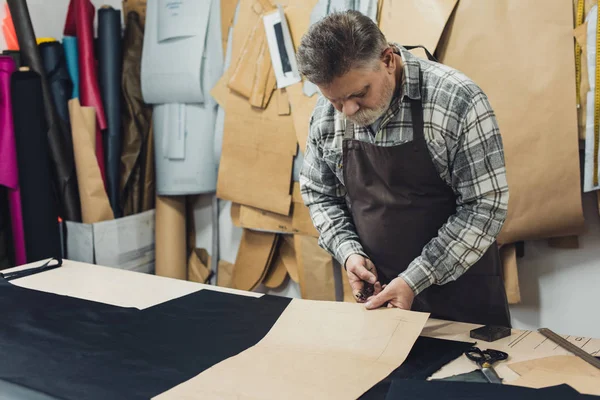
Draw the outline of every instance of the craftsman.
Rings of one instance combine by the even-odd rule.
[[[297,56],[300,73],[320,89],[321,95],[312,114],[300,182],[303,199],[320,234],[319,243],[344,266],[355,297],[369,309],[384,306],[430,312],[432,317],[466,322],[511,326],[496,238],[506,218],[508,194],[502,141],[494,113],[485,94],[474,82],[455,69],[411,54],[406,47],[390,43],[372,20],[355,10],[330,15],[310,27],[300,43]]]

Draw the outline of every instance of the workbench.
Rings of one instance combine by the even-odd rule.
[[[149,274],[128,271],[114,268],[65,260],[60,268],[13,280],[10,284],[45,292],[59,294],[116,306],[143,309],[202,290],[209,290],[259,298],[262,294],[161,277]],[[480,342],[476,345],[483,349],[491,348],[509,353],[509,359],[494,366],[500,377],[507,383],[519,376],[505,365],[510,363],[555,355],[564,355],[571,354],[536,332],[513,329],[511,336],[492,343]],[[469,337],[469,332],[480,325],[443,321],[430,318],[420,335],[430,337],[468,342],[478,342]],[[445,366],[429,379],[441,378],[476,370],[477,366],[463,355]],[[563,336],[593,355],[600,355],[600,339]],[[16,271],[37,266],[42,263],[38,262],[1,272]]]

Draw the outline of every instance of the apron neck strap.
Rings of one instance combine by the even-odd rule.
[[[350,140],[354,139],[354,125],[350,120],[346,118],[345,121],[345,127],[344,136],[344,140]]]

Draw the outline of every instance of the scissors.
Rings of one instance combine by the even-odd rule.
[[[499,361],[505,360],[509,357],[507,353],[500,351],[491,349],[483,350],[483,351],[476,347],[472,347],[464,353],[468,359],[475,362],[480,367],[483,374],[490,383],[502,384],[502,380],[493,368],[493,364]]]

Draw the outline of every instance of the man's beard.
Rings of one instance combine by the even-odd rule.
[[[387,79],[382,89],[381,95],[377,106],[373,108],[367,108],[361,109],[351,116],[344,115],[346,118],[356,125],[361,126],[367,126],[372,124],[384,114],[389,107],[393,94],[393,85]]]

